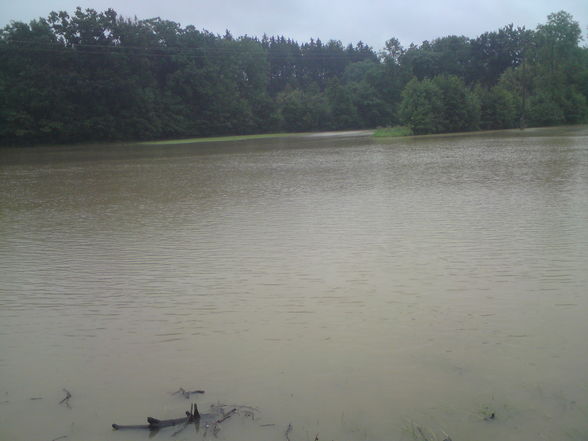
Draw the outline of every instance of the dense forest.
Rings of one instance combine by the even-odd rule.
[[[548,15],[547,22],[532,30],[509,25],[473,38],[449,36],[404,47],[393,37],[379,53],[363,43],[345,46],[335,39],[325,43],[318,39],[300,43],[283,36],[233,37],[228,30],[223,36],[158,18],[145,20],[123,18],[112,9],[102,12],[78,8],[71,16],[66,12],[51,12],[48,17],[26,23],[12,22],[0,32],[0,145],[155,139],[258,133],[374,128],[380,126],[406,125],[416,134],[581,123],[588,119],[588,48],[581,46],[581,28],[571,15],[563,11]]]

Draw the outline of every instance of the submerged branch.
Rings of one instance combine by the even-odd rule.
[[[69,400],[72,396],[72,395],[67,389],[63,388],[63,392],[64,391],[66,395],[59,403],[61,406],[61,404],[65,404],[66,407],[71,408],[70,403],[69,405]]]
[[[219,424],[223,422],[232,416],[238,411],[236,410],[238,409],[234,408],[232,410],[227,413],[221,418],[216,421],[215,424]]]

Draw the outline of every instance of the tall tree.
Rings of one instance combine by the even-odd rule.
[[[406,86],[402,93],[402,100],[399,110],[400,121],[405,125],[412,129],[413,133],[417,134],[438,133],[443,131],[443,95],[441,89],[430,79],[419,80],[414,77]]]
[[[73,12],[51,12],[48,17],[25,23],[13,22],[0,31],[0,144],[18,144],[143,139],[233,134],[287,130],[319,130],[356,128],[395,124],[401,120],[419,133],[476,129],[478,122],[482,128],[512,127],[517,123],[534,125],[583,122],[588,118],[588,48],[580,46],[581,30],[571,15],[562,11],[549,15],[547,22],[530,31],[510,25],[472,39],[461,36],[447,36],[404,48],[396,38],[390,38],[379,55],[362,42],[345,46],[339,40],[299,42],[280,36],[257,38],[215,34],[159,18],[140,20],[121,17],[113,10],[77,9]]]

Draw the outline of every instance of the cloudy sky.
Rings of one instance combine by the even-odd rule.
[[[101,11],[112,7],[122,16],[144,18],[158,17],[178,22],[183,26],[191,24],[198,28],[221,34],[228,28],[234,36],[284,35],[301,42],[317,37],[324,41],[331,39],[340,40],[345,44],[363,41],[377,50],[382,49],[386,40],[395,36],[406,46],[412,42],[417,43],[448,35],[462,35],[474,37],[486,31],[492,31],[510,23],[534,29],[538,23],[545,23],[548,14],[562,9],[572,14],[580,24],[586,38],[588,22],[588,0],[362,0],[146,0],[0,0],[0,27],[4,26],[12,20],[29,22],[32,18],[46,17],[51,10],[74,11],[76,6],[95,9]]]

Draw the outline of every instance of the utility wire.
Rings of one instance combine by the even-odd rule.
[[[8,40],[0,49],[5,49],[21,51],[31,51],[65,53],[78,53],[94,55],[103,55],[119,53],[126,55],[133,54],[147,56],[158,56],[163,57],[173,55],[181,55],[196,58],[221,57],[245,54],[257,56],[266,56],[273,59],[287,59],[296,58],[314,60],[337,59],[353,59],[362,54],[346,53],[342,51],[334,53],[310,53],[303,47],[293,53],[275,53],[271,47],[267,48],[262,47],[263,53],[256,53],[239,48],[215,47],[173,47],[169,46],[155,47],[115,45],[91,44],[76,44],[72,46],[67,46],[59,42],[34,42],[23,40]],[[108,49],[108,51],[97,51],[93,49]],[[314,52],[314,47],[309,50]],[[198,50],[202,53],[194,53]],[[365,59],[370,57],[360,57]],[[15,42],[17,46],[13,46]]]

